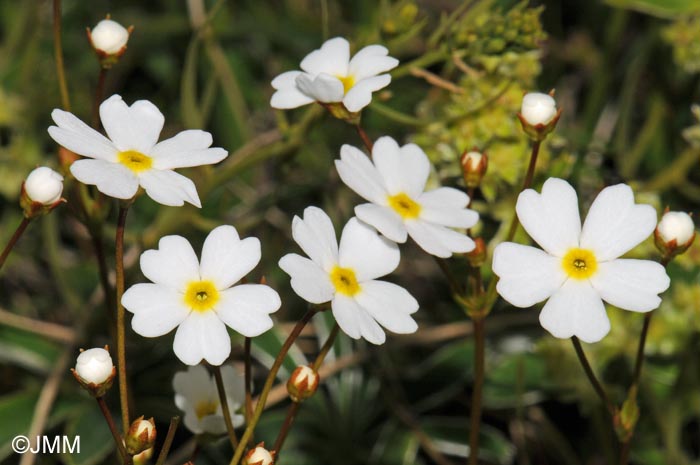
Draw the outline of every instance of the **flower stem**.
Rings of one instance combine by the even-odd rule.
[[[244,373],[245,404],[244,409],[244,413],[246,424],[248,423],[252,415],[253,411],[252,401],[251,384],[252,373],[251,372],[251,338],[247,337],[246,336],[244,344],[244,362],[245,366]]]
[[[61,36],[61,0],[53,0],[53,29],[54,51],[57,75],[61,97],[62,106],[65,111],[70,111],[70,102],[67,84],[65,74]]]
[[[100,125],[99,110],[100,105],[103,99],[104,90],[107,72],[109,70],[101,65],[94,97],[92,109],[92,127],[98,130]]]
[[[275,460],[279,460],[281,450],[301,404],[301,402],[293,401],[288,410],[287,415],[275,441],[273,449],[276,453]],[[328,353],[332,347],[339,331],[339,325],[336,323],[330,333],[326,341],[320,350],[312,366],[314,371],[318,371]]]
[[[469,453],[469,465],[478,465],[479,440],[481,419],[482,401],[482,392],[484,380],[485,346],[485,315],[473,318],[475,343],[475,347],[474,360],[475,364],[474,383],[472,395],[470,422]]]
[[[117,344],[118,366],[119,388],[123,429],[126,433],[129,427],[128,387],[126,375],[125,329],[125,310],[121,302],[125,287],[123,258],[124,252],[124,234],[126,219],[129,207],[128,205],[121,205],[119,210],[116,234],[116,288],[117,313]]]
[[[579,360],[592,386],[606,407],[612,418],[614,418],[616,413],[616,408],[609,398],[602,385],[595,375],[589,362],[584,352],[580,342],[576,335],[571,337],[572,342]]]
[[[105,402],[104,397],[101,396],[96,398],[97,402],[109,428],[115,442],[117,448],[121,457],[124,462],[130,461],[131,457],[127,453],[125,449],[123,439],[118,431],[112,416]]]
[[[213,368],[215,380],[224,419],[231,444],[234,449],[239,445],[238,441],[232,421],[222,376],[220,366],[214,366]]]
[[[230,465],[238,465],[241,458],[265,407],[268,394],[272,388],[277,374],[290,348],[303,329],[317,311],[316,308],[310,308],[297,323],[285,341],[271,368],[255,408],[253,415],[248,424],[230,462]]]
[[[363,143],[369,152],[370,158],[371,156],[373,147],[373,143],[365,131],[361,126],[359,122],[353,126],[355,127],[355,128]]]
[[[5,262],[11,251],[18,241],[26,229],[28,225],[31,220],[25,217],[24,216],[21,222],[16,229],[14,233],[10,239],[8,243],[0,255],[0,270]]]
[[[164,465],[166,460],[174,438],[174,436],[180,421],[180,416],[176,416],[171,418],[169,428],[164,442],[156,462],[156,465]]]

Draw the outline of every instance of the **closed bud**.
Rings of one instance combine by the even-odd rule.
[[[74,376],[79,383],[95,397],[101,397],[111,387],[116,371],[107,347],[103,348],[95,348],[87,350],[82,350],[77,359],[75,368],[71,370]]]
[[[297,367],[293,372],[287,383],[287,390],[292,400],[296,402],[300,402],[312,396],[316,391],[318,387],[320,379],[318,372],[311,367],[302,365]]]
[[[24,217],[31,218],[48,213],[65,200],[61,197],[63,190],[63,177],[57,172],[47,167],[38,167],[31,172],[23,183],[20,198],[20,205],[24,211]]]
[[[676,212],[666,211],[654,232],[655,243],[658,249],[666,256],[671,257],[681,254],[687,250],[692,244],[695,238],[695,226],[691,216],[684,212]]]
[[[153,418],[146,420],[141,416],[132,423],[125,437],[125,445],[127,453],[133,456],[153,447],[156,439],[156,430]]]
[[[154,452],[153,446],[150,448],[145,450],[133,456],[132,459],[133,465],[146,465],[152,457]]]
[[[99,57],[102,67],[109,68],[116,63],[126,50],[128,41],[133,28],[133,25],[127,29],[117,22],[110,19],[109,14],[107,18],[101,21],[92,29],[87,28],[87,34],[91,45]]]
[[[274,459],[275,451],[271,452],[264,448],[264,442],[261,442],[247,453],[244,460],[244,465],[270,465],[274,463]]]
[[[475,188],[479,186],[487,170],[488,158],[485,152],[480,152],[473,148],[471,151],[466,151],[462,154],[460,159],[465,183],[468,188]]]
[[[557,109],[556,102],[553,97],[553,91],[547,94],[536,92],[526,94],[523,98],[521,110],[517,115],[526,134],[532,139],[536,141],[542,141],[549,133],[553,131],[558,121],[561,114],[561,109]]]
[[[477,268],[481,266],[485,263],[487,254],[487,250],[485,242],[481,237],[476,237],[478,238],[474,238],[475,248],[471,251],[466,254],[467,259],[472,267]]]

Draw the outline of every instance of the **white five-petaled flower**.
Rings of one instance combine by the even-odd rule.
[[[213,365],[221,365],[230,354],[231,342],[225,325],[248,337],[257,336],[271,328],[273,323],[269,315],[280,308],[281,302],[278,293],[268,286],[260,284],[234,285],[257,265],[261,257],[260,241],[256,238],[240,239],[234,226],[220,226],[211,231],[204,242],[200,262],[188,241],[180,236],[165,236],[159,242],[159,249],[146,251],[141,255],[140,264],[143,274],[154,283],[143,283],[132,286],[123,294],[122,303],[126,309],[133,313],[132,326],[135,332],[145,337],[163,336],[178,326],[174,341],[174,352],[183,363],[196,366],[202,359]]]
[[[576,336],[586,342],[597,342],[609,332],[610,324],[603,301],[620,308],[638,312],[648,312],[658,307],[661,301],[659,294],[668,288],[670,281],[662,265],[648,260],[618,259],[651,234],[656,224],[656,212],[651,206],[635,204],[633,192],[629,186],[621,184],[605,188],[597,197],[591,206],[583,226],[580,219],[576,192],[566,181],[551,178],[544,183],[541,195],[531,189],[523,191],[518,198],[516,209],[520,222],[527,232],[544,250],[508,242],[499,244],[494,251],[493,270],[500,279],[496,288],[503,298],[517,307],[527,307],[548,299],[540,314],[540,321],[543,327],[556,337],[565,338]]]
[[[350,219],[343,230],[339,246],[330,218],[319,208],[309,207],[304,210],[304,218],[295,217],[292,226],[293,238],[311,259],[295,254],[286,254],[279,262],[280,267],[290,276],[293,290],[304,299],[315,304],[331,302],[332,312],[341,329],[353,339],[364,338],[375,345],[384,343],[386,336],[382,327],[399,334],[414,333],[418,327],[411,314],[418,310],[418,303],[405,289],[395,284],[376,279],[392,272],[398,266],[400,258],[398,246],[377,234],[374,229],[355,218]]]
[[[325,42],[321,48],[310,53],[302,61],[300,66],[303,71],[290,71],[277,76],[271,83],[276,90],[271,99],[271,106],[280,109],[296,108],[316,101],[324,103],[342,102],[346,109],[351,112],[358,112],[370,103],[372,93],[389,85],[392,76],[384,73],[398,66],[398,60],[389,56],[386,48],[379,45],[366,46],[350,58],[350,47],[347,39],[336,37]]]
[[[355,213],[358,218],[374,227],[390,240],[400,243],[405,242],[409,234],[421,248],[432,255],[445,258],[456,252],[468,252],[474,249],[474,242],[471,238],[448,228],[470,228],[478,222],[478,213],[466,208],[469,202],[468,195],[454,188],[442,187],[426,192],[425,187],[430,171],[430,163],[422,149],[413,143],[400,147],[392,137],[385,136],[378,139],[373,147],[371,160],[357,148],[344,144],[341,149],[341,159],[336,161],[337,170],[344,183],[369,202],[355,207]]]
[[[547,124],[556,116],[557,112],[556,103],[553,97],[545,93],[533,92],[526,94],[523,98],[521,108],[521,115],[530,125],[535,126],[539,124]]]
[[[214,378],[207,371],[202,365],[188,367],[186,371],[177,372],[173,379],[173,386],[175,393],[175,405],[184,412],[184,424],[193,434],[201,434],[206,433],[218,435],[227,432],[220,400]],[[242,425],[244,420],[243,415],[235,414],[245,400],[244,379],[233,367],[227,365],[221,367],[221,374],[234,427]]]
[[[100,117],[109,139],[88,126],[71,113],[56,109],[51,113],[56,126],[49,127],[48,132],[56,142],[75,153],[90,158],[74,162],[70,169],[73,175],[84,184],[95,184],[98,190],[109,196],[121,199],[133,198],[141,185],[152,199],[164,205],[181,206],[186,202],[202,207],[195,186],[191,180],[177,173],[173,169],[218,163],[228,155],[222,148],[211,148],[212,136],[207,132],[199,130],[186,130],[169,139],[157,142],[164,123],[164,116],[150,101],[140,100],[128,106],[119,95],[114,95],[100,105]]]

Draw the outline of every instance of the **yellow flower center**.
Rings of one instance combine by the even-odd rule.
[[[219,292],[211,281],[191,281],[188,285],[184,295],[184,301],[187,306],[193,310],[200,312],[204,312],[212,309],[219,300],[220,298]]]
[[[119,152],[118,157],[119,162],[131,170],[132,172],[137,173],[151,169],[153,162],[152,158],[137,151],[131,150]]]
[[[360,286],[357,281],[354,271],[349,268],[343,268],[335,266],[330,274],[331,281],[337,292],[348,296],[352,296],[356,294],[360,291]]]
[[[597,261],[595,255],[591,250],[576,248],[571,248],[562,259],[562,266],[567,275],[573,279],[582,280],[589,278],[597,271]]]
[[[353,75],[350,75],[346,76],[336,76],[342,83],[344,88],[344,92],[345,94],[355,85],[356,81],[354,76]]]
[[[421,206],[403,192],[392,196],[389,196],[387,200],[390,207],[394,209],[399,215],[405,219],[412,219],[418,217],[421,211]]]
[[[216,414],[219,405],[218,401],[205,400],[197,403],[195,407],[195,413],[199,421],[203,419],[203,418],[207,416]]]

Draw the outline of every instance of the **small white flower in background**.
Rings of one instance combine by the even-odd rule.
[[[669,243],[673,241],[679,246],[686,244],[692,239],[695,233],[695,226],[690,215],[684,212],[666,212],[663,216],[657,228],[658,233],[665,242]]]
[[[375,280],[394,271],[399,263],[400,257],[398,246],[377,234],[374,229],[355,218],[350,219],[343,229],[339,246],[330,217],[317,207],[307,207],[303,219],[295,217],[292,224],[292,232],[294,239],[310,259],[296,254],[286,254],[279,262],[280,268],[290,275],[292,288],[301,297],[311,303],[320,304],[330,301],[333,314],[340,328],[353,339],[363,338],[374,344],[383,344],[387,336],[381,326],[395,333],[406,334],[415,332],[418,326],[411,315],[418,310],[418,303],[405,289],[392,283]]]
[[[201,203],[194,184],[191,180],[177,173],[173,169],[219,163],[228,153],[222,148],[211,148],[212,136],[207,132],[199,130],[186,130],[169,139],[157,142],[164,123],[164,116],[150,101],[140,100],[128,107],[119,95],[114,95],[100,104],[100,116],[109,140],[70,113],[57,109],[52,112],[52,117],[57,126],[51,126],[48,130],[52,138],[62,146],[80,155],[91,158],[75,161],[69,169],[77,179],[85,184],[96,185],[97,189],[106,195],[120,199],[129,199],[135,196],[140,185],[155,202],[170,206],[182,206],[186,201],[200,208]]]
[[[493,270],[500,279],[496,288],[502,297],[516,307],[528,307],[547,299],[539,317],[541,325],[557,338],[567,338],[575,336],[586,342],[597,342],[609,332],[610,324],[603,301],[622,309],[640,312],[648,312],[658,307],[661,301],[658,295],[669,287],[670,281],[663,266],[653,261],[618,258],[647,238],[656,227],[656,212],[651,206],[635,204],[633,192],[629,186],[622,184],[604,188],[592,204],[582,228],[576,192],[565,180],[550,178],[543,186],[541,195],[529,188],[520,194],[516,207],[517,215],[524,229],[544,250],[508,242],[499,244],[494,251]]]
[[[44,205],[51,205],[57,202],[61,199],[63,188],[63,176],[50,168],[46,167],[38,167],[31,172],[27,177],[24,184],[24,188],[26,193],[32,201],[40,203]]]
[[[159,240],[159,249],[145,251],[140,258],[141,271],[152,282],[133,285],[123,294],[122,303],[127,310],[133,313],[132,326],[135,332],[145,337],[158,337],[168,333],[177,327],[173,348],[176,355],[185,364],[196,365],[203,359],[213,365],[221,365],[229,355],[231,347],[226,325],[247,337],[257,336],[270,329],[273,323],[269,315],[281,308],[280,296],[270,286],[259,284],[247,284],[235,285],[259,263],[261,256],[260,241],[256,238],[240,239],[234,226],[220,226],[211,231],[204,242],[200,261],[189,242],[181,236],[167,236]]]
[[[86,383],[90,383],[98,385],[103,383],[109,379],[113,372],[114,366],[110,355],[108,351],[102,348],[94,348],[81,352],[77,359],[75,369],[76,374]]]
[[[350,58],[350,47],[347,39],[336,37],[325,42],[321,48],[310,53],[302,61],[300,66],[303,71],[290,71],[277,76],[271,83],[276,90],[270,101],[272,108],[285,109],[296,108],[313,102],[332,103],[342,102],[346,109],[351,112],[358,112],[371,102],[372,93],[389,85],[392,76],[384,73],[398,66],[398,60],[389,56],[386,48],[379,45],[366,46]]]
[[[373,147],[371,160],[357,148],[344,144],[341,149],[341,159],[336,161],[336,168],[343,182],[369,202],[355,207],[355,214],[362,221],[374,227],[391,241],[404,243],[410,235],[421,248],[432,255],[445,258],[456,252],[469,252],[476,246],[471,238],[448,228],[470,228],[478,222],[478,213],[466,208],[469,202],[468,195],[454,188],[442,187],[426,192],[425,187],[430,171],[430,163],[425,153],[416,144],[408,144],[401,147],[390,137],[386,136],[378,139]]]
[[[93,48],[97,51],[107,55],[114,55],[122,51],[126,46],[129,38],[130,32],[119,23],[108,18],[101,21],[91,30],[87,29]]]
[[[536,126],[540,124],[545,125],[552,121],[557,113],[556,103],[553,97],[544,93],[535,92],[526,94],[522,99],[521,114],[525,121],[531,125]]]
[[[175,404],[184,414],[183,424],[194,434],[201,434],[206,433],[218,435],[227,432],[219,397],[214,377],[210,375],[202,365],[188,367],[186,371],[177,372],[173,379],[173,386],[175,394]],[[226,393],[228,405],[234,427],[242,425],[244,421],[243,415],[234,414],[243,404],[245,398],[244,379],[233,367],[227,365],[221,367],[221,374]]]
[[[244,465],[271,465],[274,461],[274,457],[275,453],[269,451],[264,447],[264,443],[260,443],[254,448],[249,451],[245,456]]]

